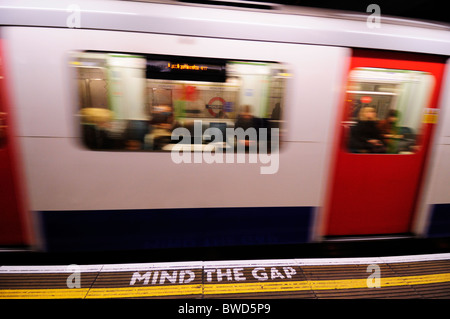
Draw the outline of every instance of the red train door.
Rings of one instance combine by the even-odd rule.
[[[362,50],[354,50],[351,61],[345,100],[338,115],[331,181],[326,206],[326,225],[325,236],[365,235],[407,233],[411,228],[411,222],[422,180],[422,175],[437,114],[437,105],[440,86],[446,61],[440,57],[405,53]]]
[[[8,92],[5,81],[6,81],[3,51],[3,43],[0,38],[0,246],[13,246],[29,244],[28,235],[26,228],[25,210],[22,193],[20,187],[16,155],[17,151],[13,136],[14,127],[12,121],[8,98]]]

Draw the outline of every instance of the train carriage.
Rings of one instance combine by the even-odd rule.
[[[237,246],[320,242],[331,238],[448,237],[450,233],[449,152],[450,123],[449,66],[450,42],[448,25],[385,17],[375,27],[367,15],[265,4],[249,8],[224,3],[204,5],[173,1],[140,2],[114,1],[40,3],[4,1],[1,6],[0,49],[1,58],[0,237],[0,246],[28,246],[47,251],[68,251]],[[381,147],[374,149],[353,144],[361,122],[387,123],[392,110],[395,120],[379,140]],[[364,110],[372,109],[373,119],[362,118]]]

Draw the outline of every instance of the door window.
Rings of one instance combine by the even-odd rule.
[[[348,111],[347,120],[343,123],[346,129],[348,151],[352,153],[367,154],[412,154],[420,150],[421,144],[421,134],[422,124],[426,118],[427,108],[434,83],[434,77],[429,73],[417,71],[374,68],[356,68],[350,72],[347,94]]]

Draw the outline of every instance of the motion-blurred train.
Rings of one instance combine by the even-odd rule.
[[[45,251],[87,251],[165,248],[240,246],[318,242],[333,239],[366,239],[396,237],[449,237],[450,231],[450,26],[445,24],[382,16],[373,11],[363,14],[240,1],[38,1],[4,1],[0,4],[0,122],[0,247],[26,246]],[[237,127],[244,132],[244,141],[238,140]],[[245,145],[244,151],[236,151],[240,141]],[[356,138],[365,145],[352,143]],[[258,133],[252,140],[250,131]]]

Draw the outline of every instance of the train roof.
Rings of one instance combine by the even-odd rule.
[[[445,23],[424,21],[380,15],[378,27],[372,23],[371,13],[359,13],[335,10],[300,7],[262,2],[246,2],[238,0],[200,0],[121,1],[107,0],[85,1],[61,0],[63,1],[4,0],[0,5],[0,26],[24,26],[70,28],[123,31],[179,35],[276,42],[352,47],[415,52],[444,55],[450,55],[450,25]],[[80,24],[74,26],[67,22],[76,14]]]

